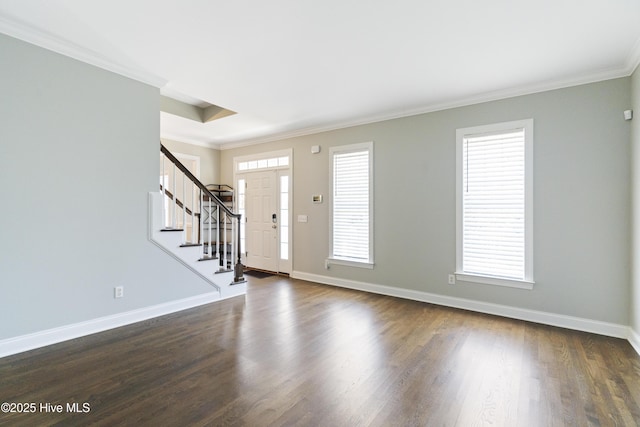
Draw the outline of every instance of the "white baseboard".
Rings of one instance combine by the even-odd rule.
[[[293,271],[290,277],[324,284],[369,292],[456,308],[533,322],[543,324],[599,334],[612,337],[628,339],[640,355],[640,336],[635,335],[636,345],[630,340],[630,330],[628,326],[569,316],[508,306],[418,291],[337,278],[297,271]]]
[[[638,354],[640,355],[640,336],[633,328],[629,327],[629,333],[627,338],[629,342]]]
[[[209,293],[121,313],[42,331],[7,339],[0,340],[0,357],[3,357],[81,337],[153,318],[221,300],[220,293],[216,291]]]
[[[620,338],[626,338],[640,356],[640,335],[630,327],[621,325],[581,318],[519,308],[429,293],[425,292],[336,278],[297,271],[293,271],[290,276],[297,279],[418,301],[517,319]],[[0,340],[0,358],[119,327],[221,300],[219,292],[209,293],[104,317],[3,340]]]

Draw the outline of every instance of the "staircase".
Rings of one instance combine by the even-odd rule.
[[[240,260],[240,215],[233,213],[230,207],[202,183],[161,144],[160,155],[161,168],[160,191],[149,193],[149,239],[166,252],[209,283],[215,289],[219,292],[221,299],[246,294],[246,282],[243,275],[243,267]]]
[[[212,245],[216,252],[226,250],[226,254],[229,263],[232,258],[233,248],[226,238],[233,232],[233,222],[231,218],[228,217],[219,222],[219,231],[218,236],[214,236],[214,240],[204,238],[203,245],[205,245],[205,250],[207,245]],[[224,184],[207,184],[206,186],[208,190],[212,192],[230,211],[234,209],[234,191],[231,186]],[[231,268],[230,263],[226,268]],[[222,244],[218,245],[219,240]],[[207,210],[205,205],[205,207],[205,213]]]

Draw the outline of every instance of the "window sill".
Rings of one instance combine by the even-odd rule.
[[[354,267],[368,269],[374,269],[374,263],[370,262],[341,259],[331,258],[326,258],[326,265],[327,269],[330,265],[338,265]]]
[[[515,288],[529,290],[533,290],[534,281],[509,279],[494,277],[477,275],[465,273],[456,273],[455,274],[457,281],[467,282],[492,285]]]

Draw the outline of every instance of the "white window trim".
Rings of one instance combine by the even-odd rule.
[[[522,120],[458,129],[456,131],[456,270],[455,274],[456,280],[475,283],[501,286],[532,290],[535,283],[533,279],[533,141],[533,119]],[[525,252],[525,268],[523,280],[510,279],[464,273],[463,268],[463,253],[462,249],[463,243],[463,214],[462,210],[463,186],[463,179],[462,175],[463,169],[463,145],[464,137],[468,135],[512,130],[512,129],[524,128],[525,132]]]
[[[234,174],[242,174],[247,172],[267,170],[292,169],[293,155],[293,149],[285,149],[283,150],[279,150],[235,157],[233,158],[234,166]],[[239,170],[239,164],[243,162],[265,160],[275,158],[279,158],[282,157],[289,157],[289,164],[285,166],[271,166],[262,168],[242,170]]]
[[[287,229],[287,237],[288,241],[286,259],[283,258],[282,250],[282,242],[281,238],[278,238],[278,259],[279,272],[287,273],[291,273],[292,269],[292,259],[293,255],[292,251],[293,243],[292,237],[293,229],[293,215],[292,211],[293,185],[292,175],[290,169],[279,169],[275,178],[278,180],[278,196],[277,205],[280,218],[282,218],[281,189],[281,179],[284,175],[288,177],[288,196],[287,217],[288,224]],[[288,162],[291,163],[291,156]]]
[[[343,259],[328,257],[326,261],[326,266],[335,265],[340,265],[344,266],[360,268],[369,269],[374,269],[375,265],[374,262],[351,261]]]
[[[329,268],[329,265],[338,265],[369,269],[373,269],[375,265],[374,248],[374,166],[373,141],[368,142],[330,147],[329,153],[330,169],[330,189],[331,195],[329,202],[329,214],[330,218],[329,235],[329,248],[330,254],[326,261],[325,267]],[[369,252],[369,260],[365,261],[355,260],[351,260],[343,258],[337,258],[333,256],[333,178],[334,174],[333,165],[333,157],[335,153],[341,153],[353,151],[361,151],[367,149],[369,157]]]

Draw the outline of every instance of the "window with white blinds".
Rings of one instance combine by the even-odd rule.
[[[373,265],[372,212],[372,175],[373,143],[367,143],[336,147],[330,149],[332,187],[331,208],[331,227],[330,262],[369,267]]]
[[[458,157],[457,180],[457,278],[461,280],[531,289],[533,284],[532,269],[532,169],[533,120],[512,122],[457,130],[457,153]]]

